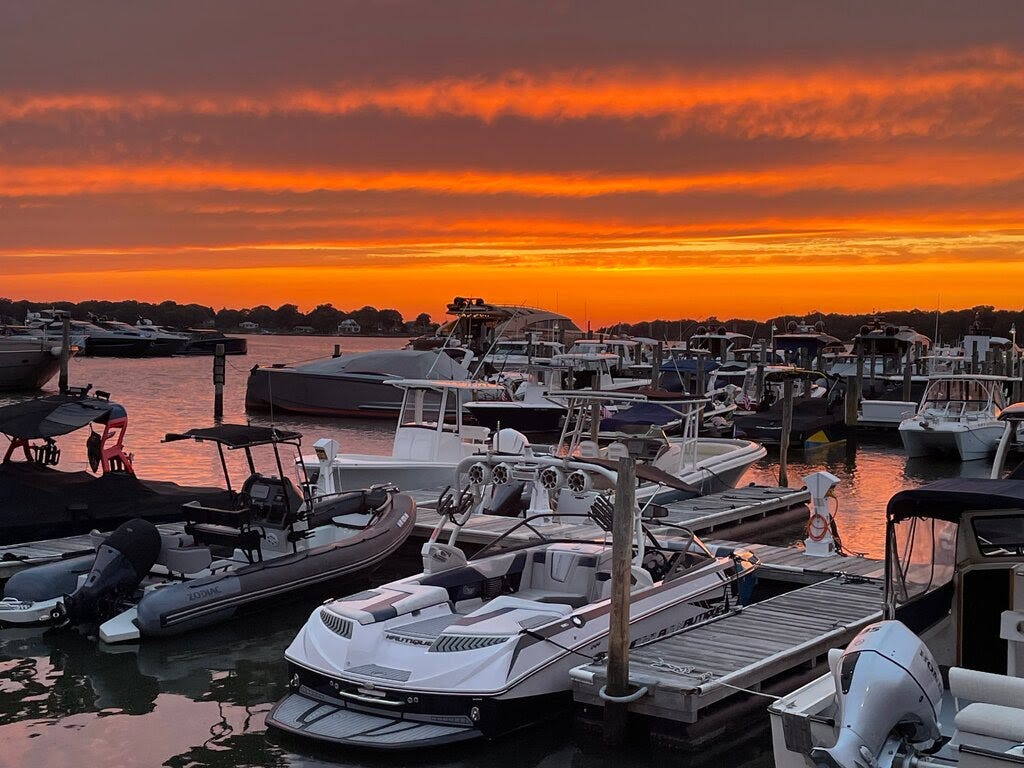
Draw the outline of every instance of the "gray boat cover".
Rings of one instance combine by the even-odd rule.
[[[446,354],[429,351],[403,350],[385,350],[346,354],[287,367],[292,370],[304,373],[328,376],[343,374],[382,374],[399,378],[414,379],[430,378],[445,380],[467,380],[468,371]]]
[[[117,403],[102,399],[72,395],[52,395],[0,407],[0,432],[13,438],[26,439],[38,439],[63,435],[81,428],[93,422],[104,423],[112,416],[116,418],[126,415],[124,408]]]

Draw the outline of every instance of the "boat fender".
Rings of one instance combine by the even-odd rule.
[[[91,569],[84,582],[62,601],[68,620],[76,623],[106,620],[111,612],[119,610],[118,603],[133,592],[155,563],[161,548],[161,537],[156,527],[147,520],[133,519],[120,525],[98,549]]]
[[[91,431],[86,441],[86,449],[89,466],[93,472],[97,472],[100,466],[102,459],[102,437],[97,433]]]

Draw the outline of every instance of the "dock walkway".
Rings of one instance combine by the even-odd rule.
[[[633,685],[647,687],[647,693],[628,705],[630,712],[662,720],[686,723],[696,723],[702,710],[737,693],[737,688],[753,691],[780,675],[818,662],[830,648],[844,646],[864,627],[881,617],[882,585],[876,581],[834,577],[749,606],[676,635],[663,638],[630,651],[630,679]],[[580,704],[602,707],[599,692],[608,680],[605,664],[586,664],[570,671],[574,698]]]

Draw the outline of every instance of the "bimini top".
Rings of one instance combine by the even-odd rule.
[[[963,513],[977,510],[1024,509],[1024,480],[1003,479],[997,480],[982,478],[954,478],[934,482],[919,488],[900,491],[891,498],[887,506],[887,517],[893,523],[912,517],[917,517],[958,522]]]
[[[41,397],[0,407],[0,432],[13,438],[27,440],[53,437],[69,433],[92,423],[105,423],[112,418],[122,418],[126,416],[124,406],[106,399],[72,394]]]
[[[261,445],[299,442],[302,433],[282,430],[272,427],[231,424],[223,424],[206,428],[194,428],[182,433],[167,433],[163,442],[172,442],[180,440],[193,439],[198,442],[209,441],[226,446],[230,449],[245,448]]]

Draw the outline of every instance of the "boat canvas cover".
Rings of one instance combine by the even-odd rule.
[[[892,523],[913,517],[959,522],[963,513],[977,510],[1024,509],[1024,481],[1009,479],[997,480],[982,478],[953,478],[934,482],[919,488],[900,491],[891,498],[887,507],[887,516]]]
[[[430,351],[400,350],[385,350],[360,353],[345,354],[275,370],[289,370],[306,374],[329,376],[349,374],[375,374],[410,379],[466,380],[469,372],[447,354]]]
[[[85,471],[68,472],[21,461],[0,464],[0,541],[6,544],[55,536],[65,536],[86,533],[93,529],[110,530],[125,520],[137,517],[156,523],[181,519],[183,503],[199,501],[202,506],[229,508],[232,502],[227,491],[215,488],[181,486],[171,482],[142,480],[126,472],[112,472],[97,477]]]
[[[720,367],[718,363],[713,360],[703,359],[702,364],[699,364],[698,358],[690,357],[671,359],[663,362],[659,370],[662,372],[672,372],[696,374],[702,368],[705,373],[715,370]]]
[[[243,448],[261,445],[300,441],[301,433],[292,431],[282,430],[272,427],[231,424],[224,424],[206,428],[194,428],[181,433],[167,433],[163,442],[172,442],[185,439],[194,439],[198,441],[209,441],[224,445],[231,449]]]
[[[14,438],[29,440],[53,437],[72,432],[94,422],[104,423],[111,417],[125,416],[125,409],[117,403],[95,398],[66,395],[53,395],[0,407],[0,432]]]
[[[618,431],[636,425],[649,426],[654,425],[661,426],[680,420],[679,407],[672,408],[653,401],[646,401],[637,403],[600,420],[600,431]]]

